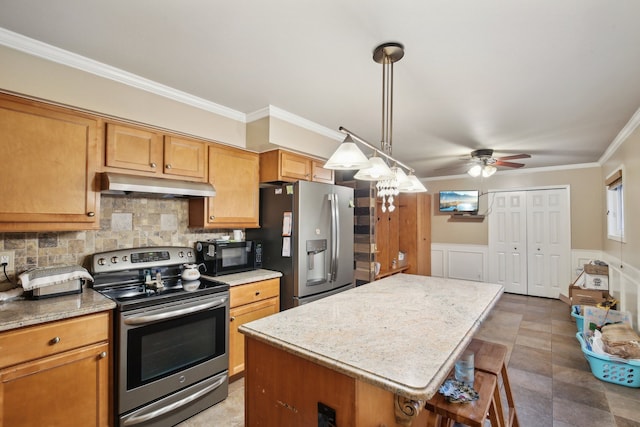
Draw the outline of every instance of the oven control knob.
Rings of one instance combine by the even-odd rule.
[[[193,255],[191,251],[190,251],[188,252],[187,253],[187,257],[189,258],[193,257]]]
[[[118,263],[118,258],[117,256],[113,256],[111,259],[111,263],[115,264]]]
[[[128,260],[128,257],[125,255],[122,256],[122,261],[125,262],[129,261]]]
[[[98,265],[104,265],[106,264],[106,260],[103,258],[99,258],[97,262]]]
[[[184,252],[183,251],[179,251],[178,253],[178,257],[181,258],[185,257],[184,256]]]

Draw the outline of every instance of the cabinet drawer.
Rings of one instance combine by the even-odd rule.
[[[269,298],[275,297],[279,295],[279,287],[280,279],[277,278],[231,287],[230,292],[230,306],[235,307]]]
[[[0,368],[58,353],[90,344],[108,340],[109,332],[109,314],[105,312],[68,319],[41,325],[27,327],[10,331],[0,334]]]

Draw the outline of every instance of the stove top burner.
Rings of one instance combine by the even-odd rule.
[[[143,283],[109,288],[105,289],[100,289],[99,292],[116,302],[120,311],[125,311],[148,306],[160,304],[164,302],[181,300],[198,296],[217,293],[225,291],[229,289],[229,285],[225,283],[204,279],[192,281],[184,281],[178,279],[172,283],[165,283],[163,287],[157,290],[150,288]]]
[[[195,256],[191,248],[185,247],[149,247],[105,252],[93,255],[91,265],[91,271],[94,277],[93,288],[116,302],[119,311],[124,311],[186,299],[226,291],[230,288],[228,284],[200,276],[200,280],[190,281],[185,281],[180,278],[184,264],[191,264],[195,262]]]

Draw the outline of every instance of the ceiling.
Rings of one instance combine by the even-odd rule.
[[[126,71],[249,115],[271,105],[336,131],[342,125],[378,147],[381,133],[382,66],[374,62],[371,54],[378,44],[393,41],[405,44],[405,57],[394,65],[393,156],[415,169],[419,178],[465,173],[463,157],[478,148],[494,148],[496,156],[530,153],[524,169],[597,162],[640,107],[640,24],[640,3],[636,0],[527,0],[512,2],[501,0],[425,0],[421,1],[341,0],[310,1],[306,0],[237,1],[205,0],[55,0],[0,0],[0,27]]]

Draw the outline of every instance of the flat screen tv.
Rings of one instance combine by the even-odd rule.
[[[439,211],[447,213],[477,213],[479,201],[479,190],[448,190],[448,191],[439,191]]]

